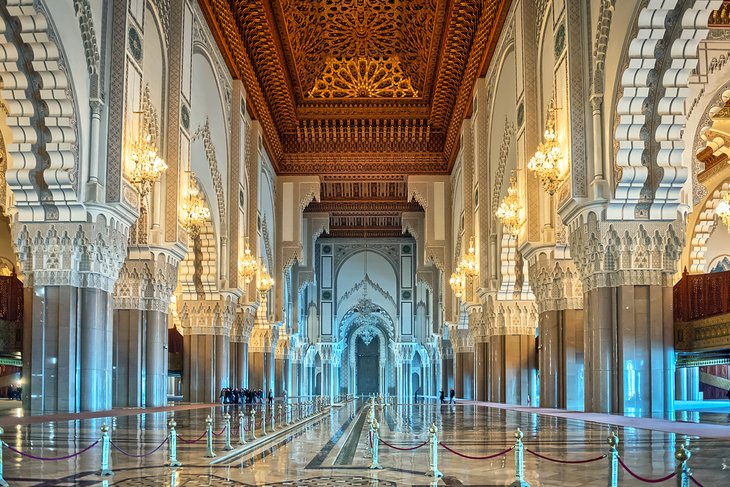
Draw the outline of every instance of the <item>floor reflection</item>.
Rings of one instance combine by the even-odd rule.
[[[409,451],[401,451],[380,445],[379,461],[385,470],[370,471],[368,407],[360,401],[330,411],[300,427],[267,433],[264,442],[243,452],[234,452],[227,458],[222,451],[223,437],[216,438],[217,464],[212,466],[204,457],[205,444],[178,444],[177,456],[184,466],[172,471],[166,466],[167,446],[147,458],[130,458],[113,451],[111,462],[115,476],[107,481],[97,477],[102,453],[98,447],[75,459],[61,462],[40,462],[19,457],[8,450],[4,452],[5,478],[14,486],[59,485],[160,486],[233,485],[310,486],[493,485],[506,486],[514,480],[514,452],[489,460],[467,460],[439,447],[439,468],[446,476],[436,483],[424,475],[429,463],[428,446]],[[641,475],[655,479],[670,472],[675,468],[674,447],[685,438],[679,435],[635,428],[610,427],[603,424],[468,404],[452,406],[427,403],[376,408],[381,438],[400,449],[415,447],[427,439],[429,426],[433,423],[438,427],[439,440],[455,451],[471,456],[485,456],[513,445],[515,429],[521,429],[525,446],[547,457],[566,460],[587,459],[606,453],[608,435],[615,430],[620,437],[619,452],[627,465]],[[222,427],[222,408],[204,408],[174,412],[25,425],[20,425],[6,432],[3,438],[11,446],[38,456],[58,456],[79,450],[99,438],[101,424],[109,424],[114,442],[131,454],[144,454],[166,438],[168,418],[175,417],[178,433],[187,438],[197,438],[204,430],[206,416],[214,417],[214,431]],[[526,478],[532,486],[577,486],[605,484],[607,479],[607,459],[584,465],[562,465],[525,455]],[[692,437],[690,466],[696,477],[705,485],[730,485],[730,445],[726,441]],[[637,481],[621,474],[620,486],[642,485]],[[237,417],[237,408],[231,408],[232,417]]]

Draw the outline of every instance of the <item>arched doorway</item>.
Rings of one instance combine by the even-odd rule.
[[[360,334],[356,340],[356,346],[357,394],[364,395],[378,394],[380,389],[379,379],[380,373],[380,339],[376,334]]]

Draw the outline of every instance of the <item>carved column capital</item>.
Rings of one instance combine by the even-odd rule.
[[[538,321],[537,307],[534,300],[498,300],[495,293],[485,293],[482,297],[482,316],[485,323],[486,332],[484,336],[507,335],[527,335],[534,336]]]
[[[678,220],[674,222],[600,221],[593,212],[575,218],[570,224],[570,245],[576,268],[582,279],[584,292],[603,287],[616,287],[626,285],[652,285],[671,286],[676,267],[685,243],[684,221]]]
[[[221,295],[218,300],[210,299],[206,300],[184,301],[180,315],[181,322],[185,335],[209,335],[230,336],[232,327],[236,316],[236,305],[230,296],[225,296]]]
[[[120,224],[110,225],[103,221],[76,223],[28,223],[16,226],[16,247],[26,287],[41,286],[69,286],[100,289],[106,292],[112,292],[127,253],[127,237],[129,228]]]
[[[134,309],[156,311],[167,313],[177,282],[179,258],[161,253],[156,255],[147,256],[141,259],[130,257],[123,263],[114,291],[114,309]]]
[[[554,246],[549,246],[529,253],[528,259],[530,286],[534,294],[537,307],[539,313],[571,309],[583,309],[583,285],[575,265],[567,249],[563,250],[562,258],[557,258],[555,254],[561,252]]]

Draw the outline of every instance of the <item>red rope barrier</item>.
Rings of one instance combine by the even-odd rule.
[[[111,445],[117,450],[125,456],[133,458],[140,458],[148,456],[153,454],[156,452],[168,441],[169,437],[166,437],[159,445],[149,452],[141,454],[133,454],[129,453],[118,446],[112,441],[110,441]]]
[[[407,448],[403,448],[395,446],[386,442],[386,441],[379,437],[379,441],[383,443],[385,445],[393,449],[401,451],[410,451],[418,449],[428,444],[429,440],[427,440],[424,442],[414,447]]]
[[[184,443],[188,444],[192,444],[197,442],[201,440],[206,434],[206,432],[203,432],[200,436],[200,437],[194,440],[189,440],[185,439],[182,435],[177,434],[178,439],[180,439]]]
[[[217,437],[221,435],[225,432],[226,427],[224,426],[220,432],[216,433],[217,432],[212,432],[213,435]]]
[[[472,456],[461,453],[454,450],[449,447],[442,442],[439,442],[439,445],[446,449],[448,451],[458,456],[466,459],[475,460],[486,460],[495,458],[507,454],[515,448],[513,446],[495,454],[484,456]]]
[[[649,483],[659,483],[664,482],[673,478],[676,476],[676,471],[662,478],[656,479],[650,479],[642,477],[637,474],[630,469],[623,461],[621,457],[618,457],[619,464],[623,467],[625,471],[629,473],[634,478],[642,482]]]
[[[370,448],[372,451],[373,445],[373,436],[372,431],[369,431],[369,442]]]
[[[539,458],[556,463],[565,464],[582,464],[589,463],[601,460],[606,458],[608,456],[605,454],[595,458],[580,460],[564,460],[556,459],[545,456],[526,448],[525,450],[531,454]]]
[[[45,461],[60,461],[70,459],[79,456],[97,445],[101,440],[96,440],[95,442],[81,450],[71,454],[65,456],[59,457],[42,457],[33,455],[14,448],[2,441],[2,445],[9,449],[11,451],[17,454],[34,460]]]
[[[689,477],[692,482],[697,486],[700,487],[704,487],[704,485],[695,479],[694,476],[690,475]]]

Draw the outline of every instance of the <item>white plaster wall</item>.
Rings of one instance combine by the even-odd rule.
[[[228,150],[227,125],[223,101],[216,74],[208,57],[201,50],[196,50],[193,55],[192,62],[194,76],[192,88],[191,119],[190,125],[192,133],[205,124],[207,119],[209,124],[219,170],[223,183],[224,202],[227,201]],[[221,235],[221,223],[218,208],[216,193],[213,183],[210,167],[202,138],[198,137],[191,145],[191,163],[192,171],[199,180],[209,202],[216,235]]]
[[[719,221],[707,242],[707,250],[705,256],[706,267],[704,272],[710,272],[713,262],[719,257],[730,255],[730,232],[726,226],[720,221]]]
[[[275,259],[275,246],[276,242],[275,235],[275,208],[274,204],[275,192],[275,182],[272,178],[272,173],[264,167],[269,164],[268,157],[263,157],[259,188],[259,205],[258,205],[262,226],[260,234],[259,253],[272,276],[275,263],[269,261],[266,250],[264,239],[263,227],[266,226],[273,259]]]
[[[339,266],[336,278],[336,291],[335,295],[337,300],[357,283],[363,279],[365,273],[367,273],[371,280],[376,283],[393,297],[397,301],[397,291],[398,281],[396,273],[390,262],[376,252],[368,251],[364,251],[355,254]],[[375,303],[380,304],[385,308],[387,303],[374,291],[371,288],[368,292],[368,297]],[[367,253],[367,265],[364,261]],[[395,319],[395,315],[391,316]]]

